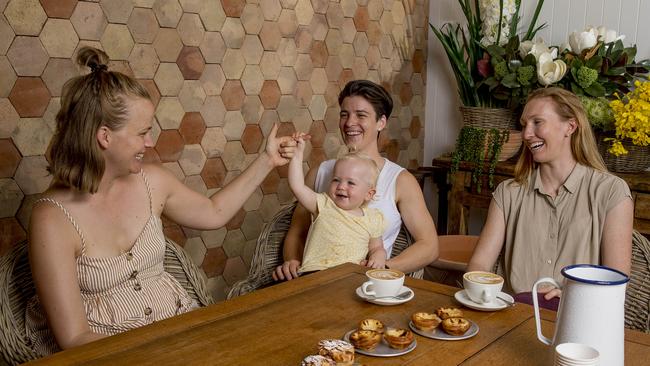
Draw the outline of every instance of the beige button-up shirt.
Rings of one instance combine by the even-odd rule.
[[[505,250],[501,265],[505,268],[506,289],[515,293],[531,291],[532,286],[537,279],[544,277],[551,277],[563,284],[562,268],[569,265],[583,263],[600,264],[600,247],[604,222],[608,211],[626,198],[631,199],[631,193],[625,181],[614,175],[577,164],[554,198],[544,192],[538,169],[534,171],[528,183],[522,187],[512,179],[502,182],[493,193],[493,200],[503,212],[506,225]]]

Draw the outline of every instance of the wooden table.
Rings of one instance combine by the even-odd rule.
[[[134,365],[299,365],[304,356],[315,353],[318,340],[330,338],[340,338],[349,330],[355,328],[359,320],[369,317],[380,319],[389,326],[407,327],[411,313],[421,310],[431,311],[440,306],[459,306],[452,297],[458,289],[427,281],[407,278],[406,285],[415,290],[415,298],[405,304],[394,306],[380,306],[365,302],[355,295],[355,289],[365,281],[365,268],[351,264],[347,264],[281,284],[129,332],[104,339],[33,362],[34,364]],[[520,303],[515,307],[496,312],[482,312],[465,309],[467,317],[479,324],[480,331],[475,337],[460,341],[440,341],[417,336],[417,348],[408,354],[392,358],[379,358],[357,355],[357,363],[366,365],[552,365],[551,349],[536,340],[532,307]],[[650,355],[650,335],[626,330],[626,365],[646,365]],[[554,312],[545,312],[543,324],[547,335],[552,335]]]

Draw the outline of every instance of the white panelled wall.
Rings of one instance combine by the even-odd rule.
[[[650,0],[545,0],[537,24],[547,23],[547,27],[538,33],[548,44],[557,45],[567,42],[569,33],[576,30],[581,30],[588,25],[598,26],[603,25],[625,35],[624,45],[638,44],[637,60],[650,58]],[[435,35],[429,30],[429,53],[427,70],[426,115],[423,165],[430,165],[432,158],[453,150],[457,134],[461,126],[461,117],[458,111],[459,101],[455,80],[447,58]],[[438,27],[447,22],[462,22],[464,17],[457,0],[430,0],[429,9],[429,19],[434,26]],[[522,28],[528,26],[537,1],[533,0],[522,0]]]

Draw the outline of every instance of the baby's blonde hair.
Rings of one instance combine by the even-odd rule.
[[[366,165],[369,169],[371,175],[368,177],[364,177],[364,178],[371,188],[375,188],[376,184],[380,171],[378,166],[376,162],[368,155],[364,153],[358,152],[350,152],[338,158],[334,168],[336,168],[336,164],[341,161],[357,161],[362,163]]]

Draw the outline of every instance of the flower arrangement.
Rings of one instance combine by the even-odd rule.
[[[633,144],[639,146],[646,146],[650,145],[650,81],[641,81],[637,80],[634,84],[635,88],[626,94],[621,98],[611,101],[610,104],[615,120],[615,137],[611,139],[612,145],[608,151],[617,156],[627,154],[627,150],[624,147],[621,140],[626,139],[630,139]]]

